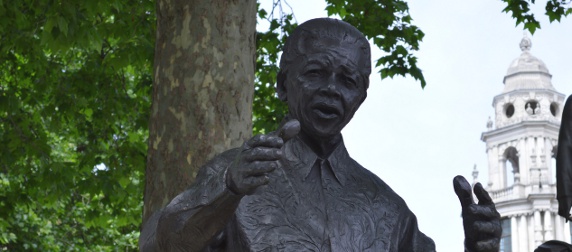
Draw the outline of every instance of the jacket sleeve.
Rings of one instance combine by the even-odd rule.
[[[567,100],[563,110],[558,142],[558,148],[556,158],[557,188],[557,197],[559,204],[559,215],[569,220],[570,216],[569,212],[572,205],[572,95]]]
[[[398,242],[399,244],[398,252],[435,252],[436,250],[434,241],[419,230],[417,220],[415,215],[408,209],[402,212],[401,222],[400,224],[402,228],[401,236]]]
[[[242,196],[234,193],[227,188],[225,180],[225,172],[238,153],[238,149],[232,149],[218,156],[201,168],[193,185],[188,189],[177,196],[164,208],[153,215],[144,225],[141,234],[139,243],[140,251],[200,251],[213,242],[222,242],[214,240],[224,238],[223,229],[234,213]]]

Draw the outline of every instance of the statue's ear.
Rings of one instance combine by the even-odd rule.
[[[276,93],[277,93],[279,99],[284,102],[287,101],[286,79],[286,74],[281,70],[280,70],[277,75]]]

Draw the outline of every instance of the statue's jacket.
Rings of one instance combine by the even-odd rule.
[[[225,172],[241,149],[232,149],[218,156],[202,167],[193,186],[175,198],[156,219],[160,220],[156,230],[156,237],[144,228],[142,235],[157,243],[161,251],[358,251],[435,251],[434,242],[418,230],[417,220],[404,201],[383,181],[350,157],[342,141],[327,159],[320,159],[299,137],[286,142],[283,148],[283,157],[278,168],[270,174],[270,183],[260,187],[251,195],[243,196],[235,194],[226,187]]]
[[[572,96],[569,96],[562,111],[562,116],[557,148],[556,163],[557,197],[559,204],[559,215],[569,220],[572,220],[570,213],[570,210],[572,206]]]

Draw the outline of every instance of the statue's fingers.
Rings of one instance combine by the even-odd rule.
[[[271,162],[267,161],[256,161],[251,164],[251,168],[244,173],[248,176],[260,176],[265,175],[275,170],[278,165],[276,161]]]
[[[500,242],[498,238],[493,238],[482,241],[478,241],[475,245],[476,251],[485,252],[498,252],[499,250],[499,248]]]
[[[292,119],[282,125],[278,131],[278,136],[283,139],[284,142],[286,142],[297,135],[299,132],[301,128],[299,121],[295,119]]]
[[[249,177],[244,180],[244,184],[248,186],[253,189],[259,186],[268,184],[269,182],[269,177],[266,175],[262,175],[264,176],[255,176]]]
[[[245,160],[250,162],[257,161],[272,161],[279,160],[282,156],[282,150],[278,148],[258,147],[256,147],[251,149],[246,152],[244,152],[244,158]]]
[[[490,196],[486,190],[483,187],[481,183],[476,183],[476,185],[474,187],[474,192],[478,200],[479,200],[478,204],[481,205],[486,205],[493,204],[493,202]]]
[[[500,215],[494,206],[495,205],[480,205],[474,204],[464,209],[466,213],[476,220],[483,220],[487,221],[489,220],[500,219]]]
[[[253,193],[255,189],[262,185],[265,185],[269,183],[269,177],[266,175],[262,176],[255,176],[247,177],[243,179],[233,187],[230,187],[232,191],[238,194],[242,194],[249,195]]]
[[[259,147],[282,148],[284,142],[283,139],[273,134],[261,134],[253,137],[248,140],[243,148],[243,151],[246,150],[254,148]]]
[[[496,221],[492,220],[494,221],[475,221],[473,225],[474,230],[483,237],[500,237],[502,232],[502,229],[499,221]]]
[[[299,133],[300,129],[300,124],[298,120],[292,119],[281,125],[280,128],[275,131],[268,134],[263,134],[257,135],[248,140],[245,144],[245,148],[242,149],[246,150],[260,146],[276,148],[281,148],[285,142],[294,137]]]
[[[458,175],[454,178],[453,183],[455,192],[459,199],[463,209],[474,203],[471,190],[471,186],[463,176]]]

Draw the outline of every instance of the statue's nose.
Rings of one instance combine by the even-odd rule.
[[[328,79],[328,81],[326,85],[322,87],[322,92],[323,92],[329,96],[340,97],[340,94],[337,85],[338,78],[336,78],[335,74],[332,74]]]

